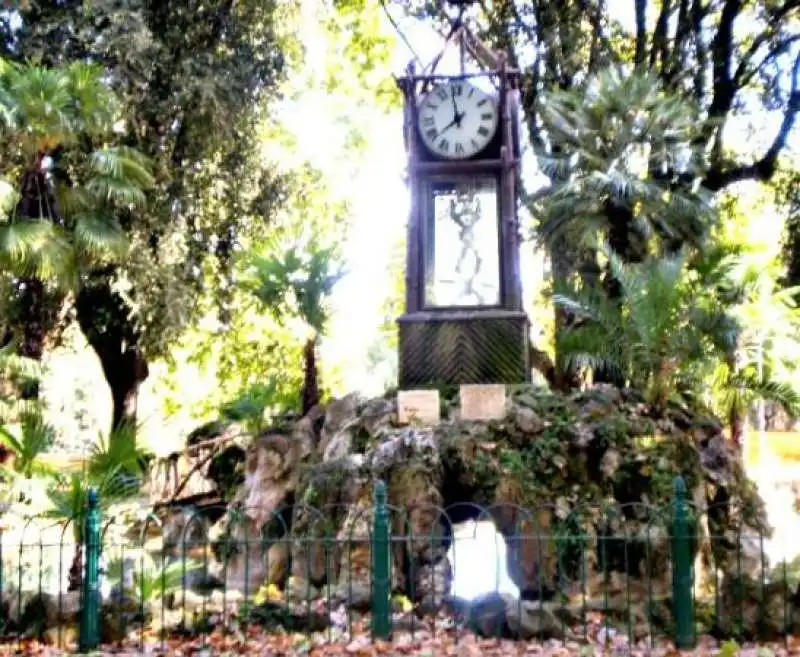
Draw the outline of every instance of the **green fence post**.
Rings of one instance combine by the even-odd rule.
[[[686,500],[686,486],[682,477],[678,475],[674,481],[672,529],[673,545],[673,612],[675,623],[675,646],[680,649],[689,649],[694,648],[695,639],[692,582],[691,541]]]
[[[99,565],[101,538],[100,534],[101,516],[98,501],[98,491],[92,487],[88,492],[87,514],[85,520],[83,539],[85,548],[84,563],[83,593],[79,637],[79,648],[82,653],[95,649],[100,643],[100,612]]]
[[[371,550],[372,558],[372,633],[375,638],[388,639],[391,634],[390,575],[390,551],[389,516],[387,506],[387,491],[385,483],[379,480],[375,483],[374,498],[374,514],[373,533]]]

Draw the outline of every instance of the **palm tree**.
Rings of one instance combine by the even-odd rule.
[[[313,241],[306,247],[294,245],[285,250],[282,255],[254,255],[248,257],[249,271],[244,284],[259,301],[274,314],[279,321],[285,321],[287,315],[293,314],[301,319],[310,331],[304,345],[304,380],[301,395],[301,410],[304,415],[320,401],[319,378],[316,353],[319,336],[324,332],[329,316],[329,300],[334,287],[344,274],[338,263],[335,249],[321,246]],[[279,251],[276,245],[267,252],[274,254]]]
[[[722,366],[716,370],[714,384],[721,393],[720,406],[730,419],[731,440],[742,446],[745,437],[747,412],[755,402],[774,401],[794,416],[798,411],[796,393],[790,382],[797,371],[797,363],[800,358],[800,310],[797,303],[798,287],[776,289],[777,273],[774,264],[765,263],[751,255],[742,254],[732,260],[721,285],[731,306],[731,312],[742,327],[735,346]]]
[[[38,381],[41,374],[40,364],[35,361],[19,356],[15,352],[15,345],[10,343],[0,349],[0,467],[5,467],[10,459],[15,459],[11,464],[12,470],[18,467],[18,453],[29,450],[18,443],[19,439],[8,427],[20,424],[21,418],[37,416],[41,410],[37,401],[21,400],[17,399],[17,390],[33,381]],[[26,434],[22,433],[23,443]]]
[[[13,63],[0,59],[0,131],[5,142],[6,160],[16,164],[5,173],[19,176],[16,185],[3,180],[0,190],[0,267],[14,275],[19,296],[19,322],[22,328],[21,354],[35,360],[41,359],[48,327],[43,319],[49,283],[54,282],[63,289],[76,285],[81,265],[99,259],[118,257],[125,248],[125,234],[115,216],[118,211],[144,202],[144,192],[153,182],[147,162],[140,154],[130,148],[102,146],[85,157],[77,157],[87,145],[112,136],[117,114],[117,104],[113,93],[104,82],[102,68],[79,62],[55,68]]]
[[[540,165],[554,183],[551,187],[537,194],[540,237],[550,243],[563,236],[577,249],[584,248],[583,239],[588,236],[593,240],[599,235],[624,262],[639,262],[647,253],[653,238],[663,251],[675,253],[682,244],[696,244],[702,242],[713,214],[706,198],[696,184],[701,173],[701,155],[693,145],[702,127],[696,108],[690,102],[663,92],[657,79],[648,72],[637,71],[627,75],[613,67],[588,82],[581,92],[557,90],[548,94],[543,104],[543,127],[548,139],[548,148],[537,153]]]
[[[107,440],[102,440],[95,446],[83,472],[69,472],[66,477],[58,478],[49,488],[47,493],[52,507],[45,516],[71,524],[75,543],[75,552],[69,572],[69,590],[78,590],[81,584],[83,535],[89,490],[93,488],[98,491],[98,500],[101,510],[107,509],[114,504],[131,499],[139,493],[145,472],[148,455],[136,445],[136,427],[124,425],[112,431]]]
[[[52,426],[45,422],[40,413],[26,411],[21,416],[17,436],[4,427],[0,427],[0,443],[11,452],[13,459],[11,468],[15,473],[28,480],[38,476],[52,474],[52,469],[41,462],[39,457],[50,449],[55,441],[55,430]]]
[[[717,266],[698,270],[697,263],[690,263],[686,248],[675,255],[627,265],[611,250],[604,248],[612,274],[621,284],[621,299],[612,300],[595,288],[561,288],[555,296],[556,303],[568,309],[578,320],[559,336],[559,354],[579,367],[602,368],[613,371],[627,384],[643,390],[651,403],[662,409],[670,400],[704,402],[696,392],[707,387],[709,373],[724,372],[724,376],[716,378],[718,401],[732,422],[737,416],[733,411],[757,396],[780,403],[791,415],[800,412],[800,396],[790,385],[772,377],[769,370],[755,371],[751,362],[735,370],[725,369],[731,353],[741,344],[741,324],[732,311],[723,308],[712,282],[727,274],[730,260],[718,260]]]
[[[553,261],[554,282],[561,287],[576,272],[584,285],[602,286],[611,298],[620,298],[620,285],[607,265],[604,274],[594,244],[606,241],[623,262],[639,262],[649,254],[676,253],[682,245],[702,245],[715,215],[699,185],[703,158],[694,145],[703,127],[694,104],[662,91],[658,80],[647,71],[637,70],[627,74],[613,66],[585,83],[581,89],[555,90],[547,94],[542,104],[542,132],[547,138],[537,150],[538,163],[552,184],[528,198],[532,214],[539,219],[538,236],[547,245]],[[574,321],[566,307],[555,306],[555,332],[560,333]],[[555,369],[554,378],[562,385],[571,386],[579,379],[574,371]],[[620,384],[609,372],[596,370],[596,379]],[[556,363],[567,362],[557,354]]]

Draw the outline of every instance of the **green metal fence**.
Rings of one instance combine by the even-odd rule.
[[[786,638],[800,630],[800,571],[794,563],[767,564],[764,533],[715,532],[721,508],[694,508],[681,478],[676,478],[673,502],[662,508],[635,505],[567,510],[553,506],[525,509],[511,505],[399,509],[388,504],[385,484],[376,482],[373,499],[347,508],[317,508],[303,504],[267,513],[256,509],[219,508],[177,512],[169,519],[150,514],[135,527],[121,525],[116,518],[101,518],[96,493],[80,520],[83,531],[74,532],[74,523],[55,526],[30,520],[20,533],[0,536],[0,624],[5,642],[25,642],[32,636],[67,649],[91,650],[102,644],[164,642],[177,635],[201,639],[258,630],[265,632],[307,632],[333,641],[367,633],[380,640],[407,633],[449,633],[453,638],[472,631],[524,639],[611,640],[632,645],[671,639],[680,648],[691,648],[702,634],[749,640]],[[521,596],[489,590],[469,602],[451,595],[451,582],[469,581],[497,567],[485,544],[481,561],[465,561],[463,520],[490,520],[503,531],[509,576],[521,589]],[[739,513],[729,501],[723,510],[729,517]],[[553,520],[544,532],[542,518]],[[428,533],[413,532],[424,524]]]

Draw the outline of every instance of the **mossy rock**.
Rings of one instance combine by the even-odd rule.
[[[369,507],[376,479],[387,481],[394,534],[409,536],[409,517],[417,524],[414,536],[424,535],[429,546],[442,539],[442,545],[424,549],[412,539],[393,543],[394,572],[405,573],[396,585],[412,597],[411,571],[434,568],[442,557],[450,524],[483,517],[492,518],[507,540],[509,572],[526,597],[555,597],[572,602],[582,578],[596,598],[609,590],[605,575],[614,581],[650,576],[662,596],[669,592],[671,502],[677,475],[685,480],[691,527],[697,530],[694,548],[703,559],[721,568],[735,556],[737,545],[726,538],[738,527],[767,529],[763,504],[741,468],[739,456],[723,435],[721,422],[706,413],[673,404],[660,411],[647,405],[639,392],[606,386],[565,394],[531,386],[508,387],[508,413],[501,421],[475,422],[460,419],[457,390],[442,391],[443,418],[436,427],[400,427],[395,424],[395,405],[387,398],[366,400],[350,396],[346,404],[337,404],[325,418],[328,438],[345,437],[349,453],[314,446],[296,468],[291,498],[294,505],[292,531],[307,538],[328,533],[355,520],[351,506]],[[292,574],[319,586],[341,582],[341,573],[327,572],[321,555],[301,554],[293,548],[292,564],[311,563],[311,570]],[[435,516],[443,508],[449,518]],[[293,436],[290,426],[282,435]]]

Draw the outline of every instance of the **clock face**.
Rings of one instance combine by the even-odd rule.
[[[450,159],[467,159],[482,151],[489,143],[497,130],[499,117],[496,103],[492,97],[465,81],[450,81],[436,86],[423,98],[418,109],[418,125],[422,141],[432,153]]]

